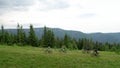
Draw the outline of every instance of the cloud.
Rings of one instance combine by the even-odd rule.
[[[8,12],[12,10],[26,10],[27,8],[27,6],[33,5],[33,0],[0,0],[0,14],[5,14],[3,13]]]
[[[91,18],[96,16],[96,14],[92,13],[85,13],[87,14],[82,14],[78,17],[83,18]]]
[[[48,10],[59,9],[68,8],[69,6],[69,5],[66,0],[39,0],[40,4],[40,6],[43,6],[39,9],[42,10]]]
[[[6,12],[7,12],[6,14],[2,15],[0,15],[0,25],[2,24],[6,26],[4,27],[16,27],[17,23],[21,24],[24,26],[28,26],[29,28],[29,24],[31,24],[39,26],[43,26],[45,25],[49,27],[54,27],[73,30],[79,30],[85,32],[120,32],[119,28],[120,24],[120,12],[119,8],[120,4],[119,5],[120,1],[118,0],[0,0],[0,13],[3,12],[2,14]],[[22,11],[20,10],[25,10],[28,9],[27,11]],[[11,11],[13,12],[10,12]]]

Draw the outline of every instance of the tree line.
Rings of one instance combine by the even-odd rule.
[[[38,38],[34,30],[34,29],[33,25],[30,25],[29,32],[28,34],[25,33],[23,29],[23,27],[18,24],[17,27],[17,32],[16,34],[10,33],[9,32],[5,30],[3,25],[1,26],[0,35],[0,44],[4,44],[11,45],[11,46],[15,44],[19,46],[25,46],[29,45],[28,46],[40,47],[44,47],[59,48],[64,47],[70,50],[74,50],[77,49],[79,50],[89,48],[90,50],[95,49],[102,51],[120,51],[120,44],[115,44],[117,43],[112,44],[108,43],[109,42],[103,43],[97,42],[93,42],[93,40],[91,39],[79,38],[81,39],[77,40],[73,38],[72,38],[67,34],[64,35],[64,38],[60,38],[55,36],[53,31],[50,29],[46,27],[44,27],[43,34],[42,33],[42,38]]]

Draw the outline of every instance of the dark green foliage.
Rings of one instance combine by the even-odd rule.
[[[48,43],[46,43],[47,41],[47,29],[48,28],[44,27],[44,34],[42,36],[43,46],[47,47]]]
[[[47,46],[54,47],[55,43],[55,39],[53,31],[45,27],[44,28],[44,33],[42,37],[43,45],[43,47],[49,47]]]
[[[61,39],[57,38],[55,38],[54,48],[61,48],[61,45],[64,45],[61,43]]]
[[[11,45],[15,44],[20,45],[29,45],[37,47],[47,47],[56,48],[60,48],[64,47],[70,50],[80,49],[78,50],[85,49],[83,50],[87,49],[91,50],[96,49],[100,51],[112,51],[116,53],[120,53],[120,44],[111,44],[107,42],[105,43],[104,44],[96,41],[96,42],[94,41],[93,43],[92,39],[85,39],[85,38],[77,40],[70,37],[69,35],[65,34],[63,38],[61,38],[55,37],[54,32],[50,29],[46,27],[44,27],[42,38],[38,38],[36,35],[36,34],[32,25],[30,25],[29,33],[27,34],[25,33],[23,28],[18,23],[17,29],[17,33],[15,34],[10,33],[5,30],[3,25],[1,26],[0,35],[0,44],[4,44]]]
[[[48,42],[47,41],[48,45],[48,46],[53,47],[54,47],[54,43],[55,41],[53,32],[50,30],[48,30],[47,34],[48,38],[47,36]]]
[[[1,29],[1,37],[0,41],[2,44],[5,43],[5,35],[4,26],[2,24]]]
[[[64,44],[67,48],[71,48],[72,46],[72,44],[70,42],[70,37],[66,34],[65,33],[64,40]]]
[[[28,40],[29,45],[35,46],[39,46],[38,43],[38,39],[35,33],[32,25],[30,25],[30,29],[29,33]]]
[[[73,48],[74,49],[78,49],[78,47],[75,39],[71,40],[71,41]]]
[[[94,45],[92,41],[93,40],[86,39],[82,39],[83,49],[89,49],[89,50],[93,49]]]
[[[22,26],[18,26],[20,25],[18,23],[17,30],[17,44],[20,45],[25,45],[26,43],[26,35],[22,28]]]
[[[78,48],[80,51],[83,47],[83,39],[79,39],[77,43]]]
[[[77,42],[75,39],[71,39],[67,34],[65,34],[64,39],[64,44],[67,48],[71,50],[78,49]]]
[[[8,33],[6,34],[7,36],[7,41],[6,41],[8,45],[12,45],[14,41],[13,36],[13,35]]]
[[[1,37],[0,42],[2,44],[6,44],[10,42],[9,39],[10,37],[8,32],[4,30],[4,28],[5,27],[1,26],[1,35],[0,33]]]

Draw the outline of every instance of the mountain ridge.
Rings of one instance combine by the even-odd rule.
[[[91,39],[96,42],[97,41],[103,43],[109,42],[110,43],[120,43],[120,32],[114,33],[99,33],[101,32],[93,33],[84,33],[80,31],[70,30],[66,30],[58,28],[48,28],[51,29],[53,31],[56,37],[63,38],[65,34],[68,34],[71,38],[75,38],[77,41],[80,37],[80,39],[83,38]],[[34,28],[34,30],[38,38],[42,38],[41,37],[43,33],[43,28]],[[12,33],[16,34],[17,33],[17,29],[4,29],[10,33]],[[29,29],[23,29],[23,30],[27,35],[29,31]]]

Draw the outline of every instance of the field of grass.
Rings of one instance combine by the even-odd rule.
[[[60,50],[56,49],[52,49],[53,52],[51,53],[50,54],[45,52],[46,49],[44,48],[40,48],[27,46],[23,47],[17,46],[10,46],[0,45],[0,68],[120,68],[120,55],[116,54],[113,52],[100,52],[100,56],[98,57],[93,57],[89,54],[84,54],[79,50],[69,51],[66,53],[62,53],[58,51]]]

